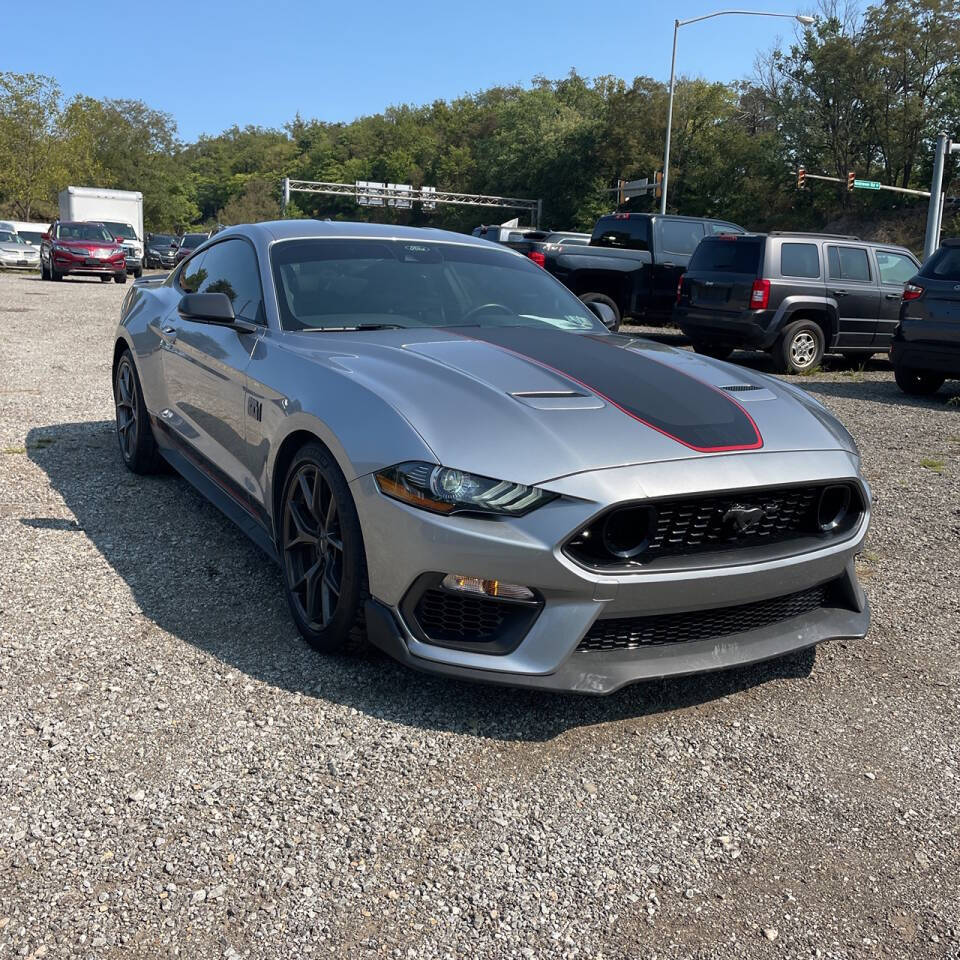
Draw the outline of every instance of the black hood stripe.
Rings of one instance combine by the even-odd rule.
[[[466,335],[461,328],[451,331],[514,353],[560,374],[582,386],[641,423],[696,451],[710,453],[760,449],[764,443],[755,422],[743,406],[725,392],[654,357],[653,350],[625,349],[620,338],[607,335],[581,335],[553,330],[515,326],[494,328],[472,328]]]

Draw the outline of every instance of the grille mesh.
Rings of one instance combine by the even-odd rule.
[[[715,496],[655,501],[648,504],[629,504],[598,517],[568,540],[565,550],[571,558],[590,567],[604,569],[644,564],[662,556],[679,556],[734,548],[757,547],[807,536],[822,536],[817,523],[817,511],[822,485],[738,491]],[[623,544],[631,538],[630,528],[637,529],[637,509],[648,509],[652,514],[649,541],[630,563],[610,552],[605,542]],[[851,486],[851,504],[843,523],[827,535],[842,535],[855,525],[862,510],[862,501],[856,488]],[[753,522],[746,530],[739,528],[734,515],[743,507],[753,514]]]
[[[828,598],[828,585],[822,585],[781,597],[751,603],[703,611],[640,617],[602,619],[595,622],[579,645],[581,651],[631,650],[641,647],[720,638],[732,634],[745,632],[785,621],[825,606]]]
[[[432,638],[446,642],[482,642],[494,639],[500,631],[509,612],[510,605],[495,600],[458,594],[438,589],[429,589],[424,592],[416,608],[416,617],[425,634]]]

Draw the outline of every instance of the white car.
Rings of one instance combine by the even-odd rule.
[[[0,268],[25,269],[38,269],[40,265],[39,252],[38,248],[28,243],[15,232],[0,229]]]

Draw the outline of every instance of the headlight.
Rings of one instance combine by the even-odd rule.
[[[468,513],[502,516],[521,516],[555,498],[556,494],[526,485],[494,479],[424,462],[411,461],[399,464],[378,472],[375,476],[378,487],[385,495],[422,509],[441,514]]]

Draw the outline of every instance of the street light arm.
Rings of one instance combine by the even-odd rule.
[[[774,12],[747,10],[723,10],[692,18],[676,21],[676,26],[678,27],[724,15],[738,15],[761,16],[777,17],[797,20],[805,25],[809,19],[811,23],[813,18],[806,18],[801,19],[798,15],[780,12]]]

